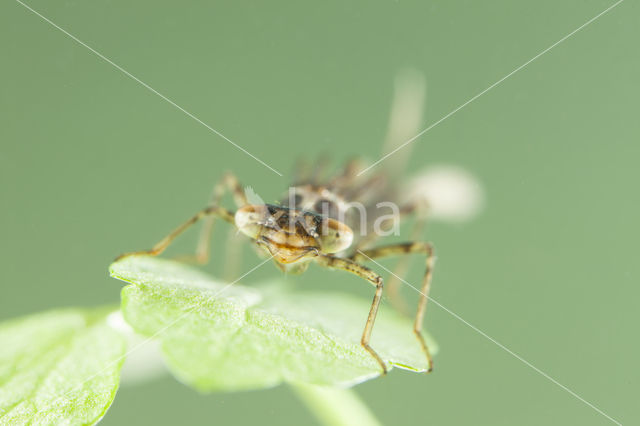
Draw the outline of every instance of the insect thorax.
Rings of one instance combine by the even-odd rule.
[[[291,187],[289,191],[281,201],[282,206],[290,207],[296,209],[315,213],[323,217],[339,220],[344,220],[347,212],[347,206],[344,199],[327,188],[322,186],[317,186],[308,184]]]

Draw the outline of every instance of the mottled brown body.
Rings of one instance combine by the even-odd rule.
[[[332,253],[342,250],[350,245],[353,239],[352,231],[346,226],[333,219],[309,211],[280,206],[266,204],[264,205],[249,205],[241,207],[235,214],[235,223],[240,231],[251,238],[272,256],[278,265],[286,265],[305,261],[304,266],[298,265],[294,268],[280,268],[292,272],[301,272],[305,270],[307,261],[323,253]]]
[[[318,162],[314,170],[306,173],[303,165],[297,173],[296,182],[280,200],[280,205],[316,213],[324,217],[340,221],[354,231],[354,244],[359,245],[365,238],[369,241],[375,239],[373,225],[380,216],[387,212],[379,207],[380,203],[393,203],[401,207],[398,185],[385,171],[358,178],[357,172],[365,167],[364,163],[356,159],[348,162],[342,170],[333,176],[324,178],[322,172],[325,165],[322,161]],[[413,205],[403,206],[403,212],[412,211]]]

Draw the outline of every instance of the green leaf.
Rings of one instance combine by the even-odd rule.
[[[380,375],[381,368],[359,343],[370,306],[370,301],[339,293],[291,293],[278,284],[256,288],[221,283],[190,267],[176,262],[141,256],[126,258],[110,266],[112,277],[134,284],[125,287],[122,292],[122,311],[125,319],[140,334],[161,338],[163,352],[168,366],[179,379],[203,391],[231,391],[271,387],[283,382],[349,386]],[[418,372],[426,371],[427,361],[413,333],[411,321],[382,306],[373,331],[371,345],[389,365]],[[431,348],[436,349],[432,340],[426,336]]]
[[[35,425],[68,424],[93,424],[102,418],[114,398],[119,382],[119,373],[126,347],[124,339],[106,324],[105,318],[112,309],[101,308],[92,310],[72,309],[56,310],[11,320],[0,325],[0,424],[31,424]]]

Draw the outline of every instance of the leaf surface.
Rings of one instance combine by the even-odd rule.
[[[94,309],[70,309],[56,310],[28,316],[8,321],[0,325],[0,424],[31,424],[35,425],[66,424],[93,424],[100,420],[113,400],[119,383],[120,370],[127,344],[120,334],[107,325],[106,318],[113,308]]]
[[[178,378],[202,391],[233,391],[271,387],[283,382],[341,386],[349,386],[380,375],[381,367],[359,344],[371,302],[343,293],[292,293],[277,283],[256,288],[222,283],[191,267],[176,262],[143,256],[124,258],[110,266],[112,276],[132,284],[122,290],[122,311],[125,319],[139,333],[161,339],[163,352],[168,366]],[[375,323],[371,345],[389,365],[422,373],[427,367],[426,359],[412,331],[412,322],[383,305]],[[436,349],[432,340],[426,336],[431,348]]]

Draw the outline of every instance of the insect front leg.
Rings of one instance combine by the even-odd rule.
[[[172,241],[190,227],[201,219],[208,216],[219,217],[228,222],[234,224],[234,213],[226,209],[215,206],[208,207],[200,211],[176,228],[164,238],[154,245],[151,249],[134,252],[124,253],[117,257],[116,260],[133,255],[148,255],[155,256],[160,254],[170,245]]]
[[[375,293],[369,313],[361,339],[361,344],[373,357],[378,362],[382,369],[385,375],[388,370],[386,364],[374,349],[369,345],[372,331],[375,322],[383,291],[383,281],[382,277],[365,266],[357,263],[352,260],[325,255],[321,255],[316,259],[319,264],[326,267],[343,270],[354,274],[370,282],[375,288]]]
[[[432,279],[433,267],[435,257],[433,247],[430,243],[416,242],[409,242],[407,243],[393,244],[366,250],[359,251],[351,257],[354,261],[360,261],[396,255],[415,253],[424,253],[426,256],[426,270],[423,278],[413,330],[427,358],[428,364],[428,372],[431,372],[433,368],[433,361],[428,347],[422,333],[422,327],[429,293]]]
[[[209,206],[211,207],[219,205],[223,197],[227,192],[231,192],[235,203],[238,208],[248,204],[247,198],[244,190],[238,179],[232,173],[228,172],[223,175],[221,180],[215,185]],[[197,263],[204,264],[208,262],[210,255],[211,238],[215,219],[215,216],[210,216],[204,222],[200,233],[195,255],[187,257],[182,257],[181,260],[185,261],[194,261]],[[237,244],[237,239],[233,239],[232,244]],[[236,232],[233,228],[230,232]]]

